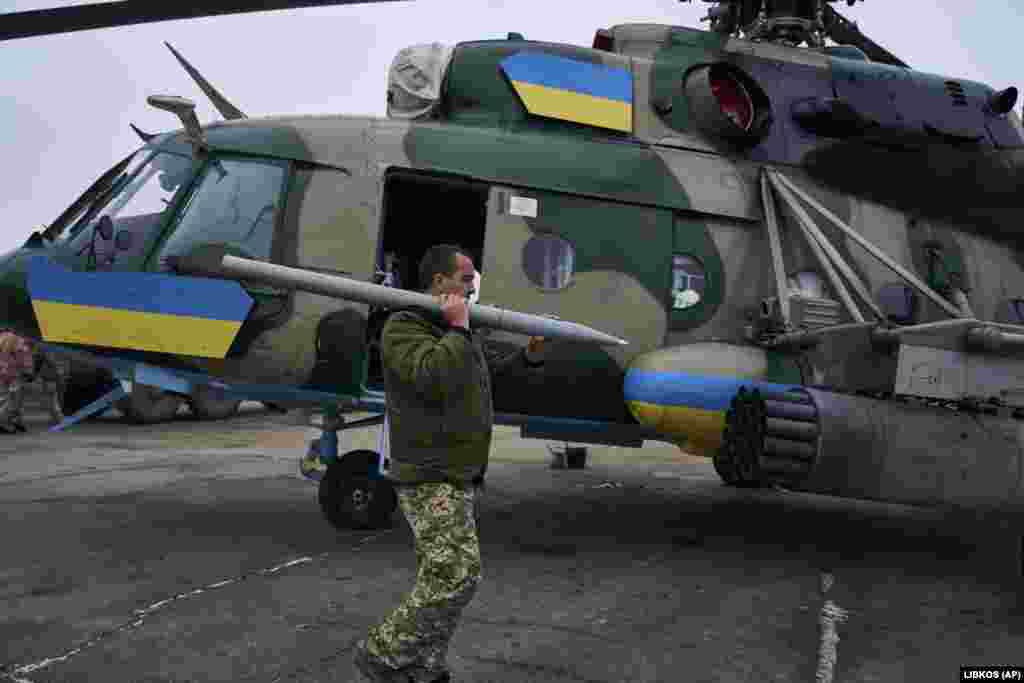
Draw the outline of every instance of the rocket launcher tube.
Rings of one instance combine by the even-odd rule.
[[[393,308],[418,306],[440,314],[441,308],[435,297],[427,294],[378,285],[373,283],[228,255],[223,255],[215,272],[243,280],[257,281],[285,289],[293,289],[340,299]],[[470,321],[475,326],[560,340],[608,345],[624,345],[628,342],[584,325],[549,317],[524,313],[473,303],[469,308]],[[189,270],[187,261],[187,257],[178,261]]]

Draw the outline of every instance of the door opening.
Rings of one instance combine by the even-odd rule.
[[[385,178],[381,229],[377,253],[375,282],[414,291],[422,291],[418,272],[420,260],[428,248],[437,244],[455,244],[466,250],[479,271],[482,267],[484,236],[486,223],[488,188],[486,184],[449,176],[438,176],[403,170],[390,171]],[[380,354],[380,338],[383,327],[391,309],[371,306],[367,328],[367,344],[369,360],[367,387],[374,390],[383,390],[383,376]]]

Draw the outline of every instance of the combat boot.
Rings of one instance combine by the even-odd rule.
[[[355,645],[353,661],[355,668],[362,675],[364,683],[410,683],[411,679],[405,672],[391,668],[368,652],[365,640],[361,640]]]
[[[355,667],[362,677],[361,683],[452,683],[451,674],[447,672],[431,677],[422,668],[404,669],[397,670],[388,666],[368,652],[365,640],[361,640],[355,645],[353,661]]]

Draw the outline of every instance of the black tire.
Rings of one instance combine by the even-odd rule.
[[[397,496],[391,482],[368,475],[377,464],[377,453],[366,450],[356,450],[346,454],[328,467],[319,484],[318,495],[319,505],[324,516],[331,525],[338,529],[377,529],[390,527],[394,511],[397,507]]]
[[[217,392],[206,387],[197,387],[193,392],[188,402],[191,411],[199,420],[219,420],[234,416],[238,412],[241,400],[217,395]]]
[[[117,406],[127,417],[131,421],[138,424],[150,424],[169,421],[175,417],[183,400],[178,396],[151,386],[134,384],[130,395],[117,401]]]
[[[98,372],[76,372],[67,377],[61,397],[61,404],[65,417],[70,416],[94,401],[100,398],[116,388],[118,384],[113,378]]]

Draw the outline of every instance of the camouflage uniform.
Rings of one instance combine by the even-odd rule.
[[[66,379],[68,375],[67,362],[54,357],[37,346],[34,355],[35,378],[41,382],[42,395],[53,424],[58,423],[64,419],[62,400]]]
[[[25,430],[22,413],[24,398],[24,384],[31,379],[34,365],[31,347],[24,339],[12,332],[6,331],[0,334],[0,430],[7,433],[12,433]]]
[[[475,489],[444,483],[423,483],[416,485],[399,485],[396,489],[400,506],[414,534],[417,563],[417,576],[414,588],[391,615],[371,630],[366,643],[367,652],[391,669],[407,671],[412,681],[432,681],[445,673],[447,649],[462,612],[474,596],[482,576],[479,540],[474,515]]]
[[[485,350],[479,337],[463,329],[449,326],[442,316],[419,308],[396,312],[386,322],[381,339],[389,426],[388,445],[399,504],[414,534],[417,565],[416,585],[393,613],[369,631],[368,638],[357,647],[356,666],[374,681],[444,681],[448,645],[464,608],[472,600],[482,576],[476,506],[489,454],[493,426],[492,375],[542,365],[528,363],[523,349],[499,356]]]

